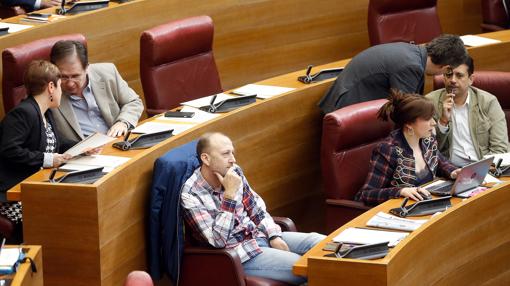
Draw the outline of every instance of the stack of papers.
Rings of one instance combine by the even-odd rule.
[[[82,170],[86,170],[95,168],[100,167],[104,167],[103,172],[110,172],[117,167],[128,161],[131,158],[118,156],[100,155],[92,155],[90,156],[77,157],[70,160],[65,164],[58,169],[62,170],[75,171]]]
[[[175,135],[179,134],[190,128],[191,128],[195,125],[185,124],[181,124],[161,123],[152,121],[141,124],[131,131],[133,133],[148,134],[160,132],[164,131],[173,130],[172,134]]]
[[[2,247],[0,255],[0,274],[8,274],[13,272],[14,271],[13,267],[15,264],[23,255],[21,248],[8,248]]]
[[[294,90],[296,88],[281,87],[277,86],[263,85],[253,84],[249,84],[236,89],[232,92],[235,94],[242,95],[251,95],[256,94],[258,98],[265,99]]]
[[[206,107],[210,106],[211,100],[214,95],[210,95],[212,96],[208,96],[189,101],[181,103],[181,105],[191,106],[192,107],[197,108]],[[227,99],[232,98],[236,97],[235,96],[226,94],[224,93],[221,93],[217,94],[214,102],[215,104]]]
[[[405,232],[387,231],[375,230],[360,228],[351,227],[346,229],[334,238],[333,241],[337,242],[355,244],[372,244],[376,243],[389,242],[388,246],[392,247],[396,245],[409,234]]]
[[[32,27],[34,27],[30,25],[26,25],[7,23],[0,23],[0,28],[3,28],[8,27],[8,33],[13,33],[27,29]]]
[[[472,35],[465,35],[460,37],[462,41],[463,41],[465,46],[476,47],[491,44],[499,43],[502,41],[493,39]]]
[[[91,149],[97,148],[105,145],[112,141],[113,141],[118,138],[108,136],[104,134],[98,133],[94,133],[75,145],[65,152],[65,154],[69,154],[73,157],[80,155]]]
[[[402,218],[389,214],[383,212],[379,212],[367,222],[367,226],[383,228],[399,230],[408,231],[413,231],[419,228],[423,224],[428,220],[414,220],[410,219]]]

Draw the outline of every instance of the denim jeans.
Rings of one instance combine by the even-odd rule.
[[[295,262],[305,253],[319,242],[326,238],[325,236],[317,233],[283,232],[282,237],[289,247],[290,252],[277,249],[271,248],[267,239],[256,239],[263,252],[255,257],[243,263],[243,267],[246,275],[263,277],[281,281],[291,284],[298,285],[306,282],[306,278],[294,275],[292,272],[292,268]]]

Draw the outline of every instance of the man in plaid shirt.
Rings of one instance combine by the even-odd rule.
[[[201,137],[197,145],[197,154],[201,161],[201,165],[186,182],[183,187],[181,195],[181,203],[186,224],[190,227],[194,236],[201,242],[216,248],[233,248],[239,256],[246,274],[278,280],[297,285],[307,281],[303,278],[292,274],[292,265],[307,251],[326,237],[316,233],[282,232],[267,211],[264,201],[251,188],[240,167],[235,164],[234,148],[230,139],[221,133],[208,133]]]

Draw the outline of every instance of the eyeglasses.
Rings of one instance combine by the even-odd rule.
[[[452,77],[454,76],[458,79],[462,79],[467,75],[465,74],[460,72],[456,72],[454,73],[453,71],[449,72],[448,71],[442,75],[444,76],[444,77],[448,79],[454,78]]]
[[[68,76],[62,75],[60,76],[62,77],[60,77],[62,81],[70,81],[79,82],[83,76],[85,74],[77,74],[75,75]]]

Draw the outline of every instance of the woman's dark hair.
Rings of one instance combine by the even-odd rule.
[[[24,85],[29,96],[34,96],[43,93],[49,83],[52,82],[56,85],[61,76],[59,69],[53,64],[47,61],[41,60],[33,60],[29,65],[24,75]]]
[[[390,119],[394,122],[397,128],[402,128],[405,124],[412,123],[419,118],[429,120],[435,114],[435,108],[433,102],[423,96],[416,94],[408,94],[392,88],[387,102],[382,106],[378,112],[378,118],[387,121]]]

